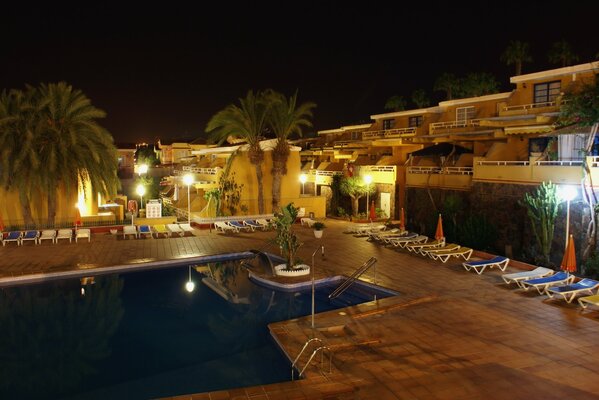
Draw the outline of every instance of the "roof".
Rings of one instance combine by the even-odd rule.
[[[555,69],[542,71],[528,74],[515,76],[510,78],[510,83],[516,83],[535,80],[547,79],[566,75],[570,75],[579,73],[594,72],[599,72],[599,61],[587,63]]]
[[[430,113],[440,113],[443,111],[437,105],[433,107],[424,108],[408,110],[372,115],[369,117],[372,119],[376,119],[389,118],[405,116],[418,115]]]

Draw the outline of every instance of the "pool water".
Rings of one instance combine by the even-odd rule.
[[[310,314],[311,296],[309,291],[300,293],[278,291],[253,284],[239,261],[213,263],[200,274],[196,269],[186,266],[142,272],[100,276],[85,282],[76,279],[1,289],[0,297],[0,398],[39,399],[144,399],[285,381],[289,379],[290,365],[268,334],[267,324]],[[316,313],[370,300],[372,295],[356,287],[331,304],[326,296],[333,290],[329,285],[317,291]],[[190,294],[184,288],[190,272],[196,289]],[[380,293],[379,298],[390,294]]]

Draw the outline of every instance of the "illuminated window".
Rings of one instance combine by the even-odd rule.
[[[456,108],[456,120],[459,121],[467,121],[473,119],[475,115],[475,111],[476,111],[474,106],[470,106],[468,107],[464,107]]]
[[[383,130],[393,129],[395,126],[395,120],[393,119],[386,119],[384,120],[383,121]]]
[[[537,84],[534,85],[534,103],[545,103],[554,101],[560,94],[561,88],[561,81],[550,82]]]
[[[421,116],[416,116],[412,117],[409,117],[409,127],[419,127],[422,125],[423,121],[423,117]]]

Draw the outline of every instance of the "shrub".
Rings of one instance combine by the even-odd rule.
[[[465,246],[480,250],[490,250],[497,237],[497,232],[494,226],[487,220],[485,216],[475,215],[470,215],[458,228],[460,242]]]
[[[324,223],[320,222],[315,222],[312,226],[314,230],[322,230],[326,227]]]

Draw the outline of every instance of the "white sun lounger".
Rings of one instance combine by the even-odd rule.
[[[482,274],[487,267],[489,268],[498,267],[501,271],[505,271],[509,262],[509,258],[501,256],[498,256],[491,259],[486,260],[472,261],[465,262],[462,264],[466,271],[474,270],[478,275]]]
[[[268,220],[264,219],[256,219],[256,223],[262,226],[264,230],[268,230],[271,226]]]
[[[448,244],[443,245],[445,246],[433,247],[422,247],[415,251],[415,252],[420,254],[424,256],[428,256],[434,259],[432,255],[438,252],[443,252],[456,250],[460,248],[460,246],[456,244],[450,243]]]
[[[135,225],[124,225],[123,228],[123,238],[126,238],[128,234],[129,235],[133,235],[136,238],[138,238],[138,234],[137,229]]]
[[[312,226],[316,221],[310,218],[305,217],[300,219],[300,222],[302,226],[307,225],[308,227],[312,227]]]
[[[73,234],[72,229],[59,229],[56,236],[55,243],[59,243],[57,242],[61,239],[68,239],[70,243],[72,240]]]
[[[178,225],[180,224],[167,224],[167,228],[173,233],[176,233],[180,235],[180,236],[184,236],[185,231]]]
[[[56,236],[57,234],[56,230],[43,230],[41,233],[40,237],[38,239],[38,243],[39,241],[40,245],[43,240],[49,240],[53,243],[57,242],[56,241]]]
[[[443,263],[446,263],[450,257],[461,257],[465,260],[468,260],[471,256],[473,252],[473,249],[466,247],[459,247],[459,248],[452,250],[429,252],[428,255],[435,260],[439,260]]]
[[[415,235],[417,236],[413,236],[398,238],[393,238],[388,242],[390,243],[395,247],[404,248],[409,245],[414,244],[420,244],[425,243],[430,239],[426,236],[422,235]]]
[[[215,228],[217,232],[219,231],[224,233],[229,232],[239,232],[239,230],[235,227],[226,223],[227,222],[221,221],[216,221],[218,222],[214,222]]]
[[[408,251],[423,254],[420,252],[424,249],[429,249],[442,247],[445,245],[445,241],[443,240],[440,241],[436,240],[435,241],[429,242],[410,244],[405,247]]]
[[[555,286],[547,288],[545,292],[549,297],[549,298],[553,298],[553,296],[560,296],[570,304],[578,294],[585,294],[592,295],[595,289],[599,288],[599,281],[591,279],[585,278],[578,282],[563,286]]]
[[[179,224],[180,228],[185,232],[189,232],[193,234],[194,231],[195,233],[195,228],[192,227],[191,224],[187,223],[182,223],[184,224]]]
[[[533,270],[515,273],[506,274],[502,275],[502,278],[506,284],[516,283],[519,287],[521,282],[529,279],[542,278],[551,275],[555,272],[551,269],[543,267],[538,267]]]
[[[84,229],[79,228],[81,229],[77,229],[75,233],[75,241],[77,242],[79,238],[83,238],[81,239],[87,238],[89,243],[91,240],[91,230],[86,228]]]

